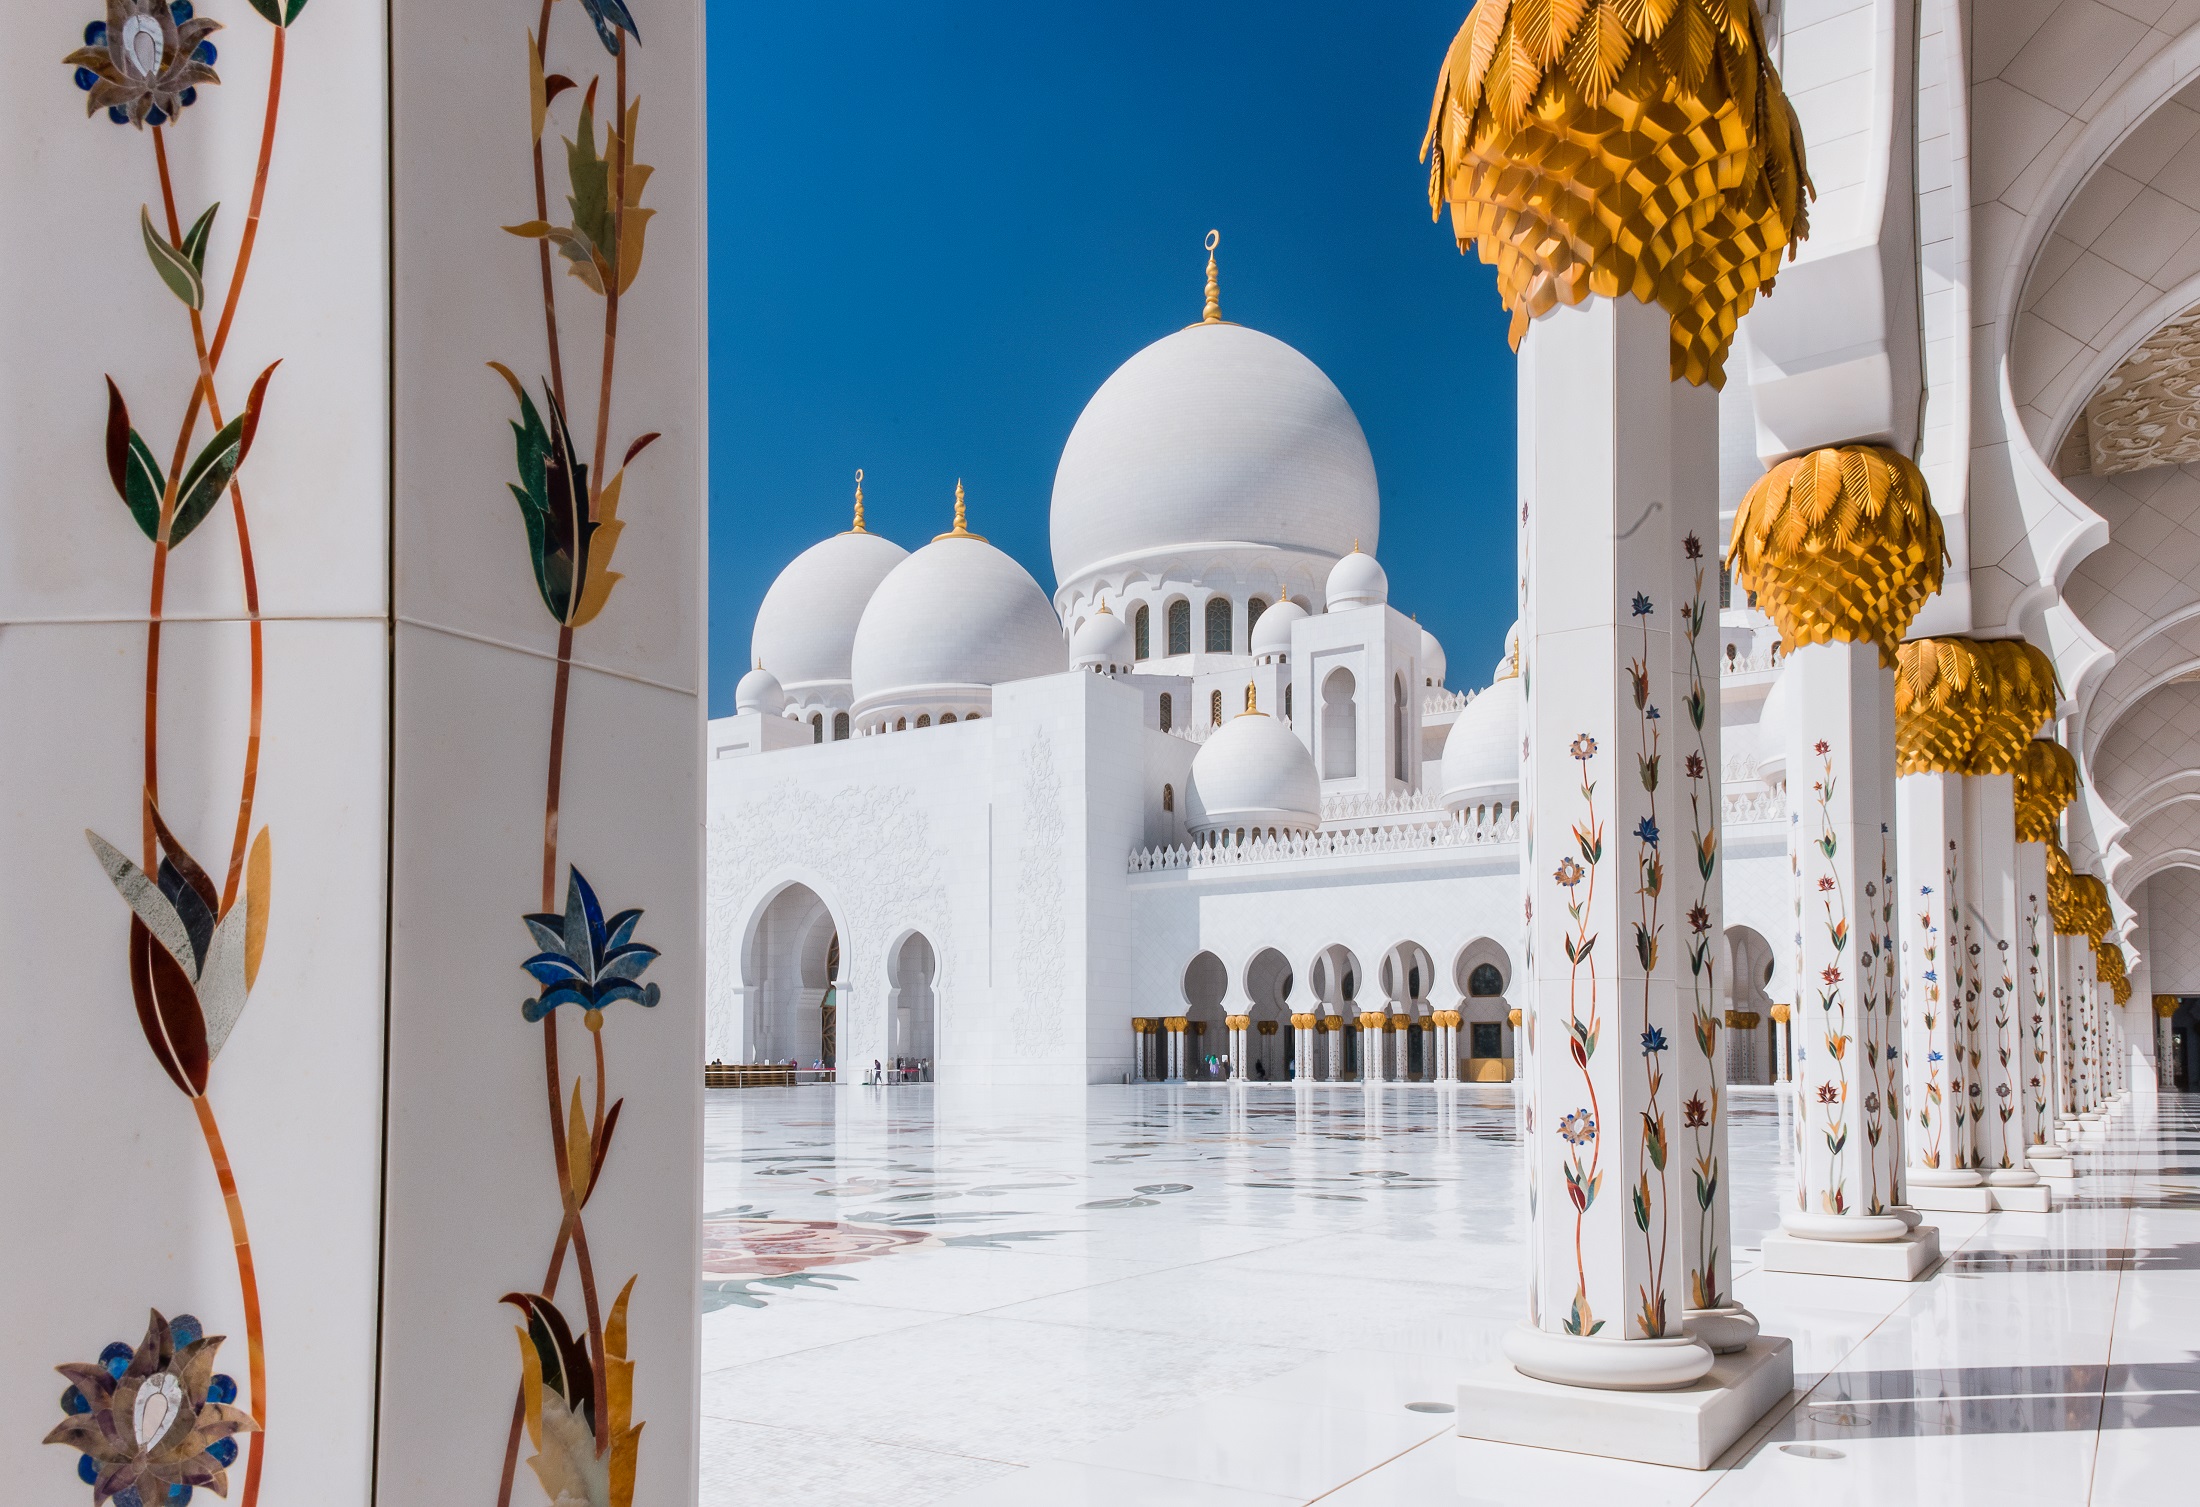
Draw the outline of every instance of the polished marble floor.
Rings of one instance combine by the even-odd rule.
[[[1697,1473],[1456,1438],[1450,1409],[1460,1375],[1488,1358],[1522,1309],[1520,1192],[1509,1088],[1258,1086],[976,1092],[924,1087],[711,1091],[707,1106],[702,1389],[703,1507],[946,1503],[953,1507],[1262,1507],[1624,1500],[1632,1507],[1690,1503],[2138,1504],[2190,1500],[2200,1469],[2200,1098],[2151,1096],[2118,1110],[2108,1134],[2087,1144],[2055,1214],[1935,1215],[1949,1256],[1928,1280],[1906,1285],[1755,1272],[1757,1240],[1776,1220],[1785,1101],[1771,1090],[1736,1090],[1733,1168],[1739,1294],[1773,1332],[1794,1338],[1799,1392],[1711,1471]]]

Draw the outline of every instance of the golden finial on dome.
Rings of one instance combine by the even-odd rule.
[[[863,468],[858,468],[855,472],[855,484],[853,522],[850,532],[859,534],[867,532],[865,521],[865,509],[862,483],[864,478]]]
[[[1211,229],[1205,239],[1205,246],[1209,253],[1206,269],[1205,301],[1201,323],[1206,324],[1222,324],[1219,301],[1219,274],[1215,253],[1219,245],[1219,229]]]
[[[934,536],[935,541],[952,538],[966,538],[983,541],[983,537],[968,531],[964,485],[959,477],[956,485],[953,527],[949,532]]]
[[[1099,600],[1097,611],[1099,615],[1113,615],[1111,610],[1107,604],[1106,598],[1103,594]]]
[[[1246,690],[1243,715],[1260,715],[1257,703],[1256,684],[1249,680]]]

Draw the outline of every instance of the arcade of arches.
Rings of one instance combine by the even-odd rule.
[[[1281,951],[1265,946],[1233,965],[1210,949],[1199,952],[1182,969],[1182,1008],[1175,1013],[1132,1018],[1136,1081],[1508,1082],[1513,1076],[1514,1034],[1521,1015],[1511,996],[1514,960],[1503,946],[1484,936],[1456,948],[1444,965],[1418,941],[1402,940],[1375,957],[1372,974],[1352,947],[1337,942],[1315,951],[1301,974]],[[1784,1023],[1785,1011],[1764,992],[1775,971],[1770,943],[1746,925],[1727,929],[1729,963],[1721,982],[1728,1082],[1759,1086],[1792,1079],[1793,1054]]]

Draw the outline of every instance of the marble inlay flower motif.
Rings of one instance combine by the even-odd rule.
[[[631,1417],[634,1362],[628,1355],[626,1312],[637,1278],[630,1276],[605,1317],[584,1212],[603,1175],[624,1099],[609,1100],[606,1007],[625,1000],[647,1010],[661,998],[658,985],[640,980],[658,950],[633,940],[639,909],[607,916],[577,865],[566,864],[566,909],[555,913],[574,639],[605,611],[622,576],[609,567],[626,522],[618,514],[627,470],[660,435],[652,430],[630,440],[610,470],[621,299],[634,287],[643,262],[650,211],[641,203],[652,169],[636,156],[641,100],[629,95],[629,61],[640,31],[625,0],[582,0],[597,40],[614,62],[613,111],[599,138],[596,110],[601,77],[586,82],[546,71],[552,6],[545,0],[527,46],[533,217],[504,229],[535,244],[548,370],[538,379],[541,407],[509,363],[488,361],[512,392],[519,415],[510,425],[518,479],[507,487],[519,509],[533,589],[556,628],[554,682],[549,709],[539,911],[524,918],[541,950],[523,964],[541,988],[521,1011],[541,1032],[550,1143],[560,1215],[540,1291],[505,1295],[529,1317],[521,1336],[522,1375],[507,1436],[497,1502],[510,1507],[524,1435],[535,1451],[527,1462],[553,1506],[628,1507],[634,1496],[642,1429]],[[602,302],[593,431],[586,451],[574,431],[565,379],[553,246],[572,277]],[[572,135],[565,140],[566,215],[551,219],[544,137],[555,101],[574,88],[582,92]],[[579,1007],[593,1060],[592,1096],[582,1076],[565,1079],[560,1063],[560,1005]],[[555,1299],[570,1251],[586,1321],[577,1335]]]
[[[174,396],[182,418],[173,442],[158,450],[135,425],[121,379],[106,377],[101,462],[133,530],[151,545],[145,628],[142,770],[131,793],[140,821],[134,853],[88,830],[91,853],[129,910],[126,946],[134,1010],[149,1051],[192,1107],[220,1193],[235,1263],[250,1382],[246,1408],[235,1407],[236,1384],[210,1372],[213,1348],[194,1319],[154,1320],[141,1347],[111,1346],[100,1367],[75,1367],[64,1405],[76,1420],[48,1438],[78,1447],[96,1500],[134,1507],[185,1502],[199,1485],[226,1496],[228,1467],[239,1458],[238,1434],[257,1434],[245,1462],[240,1507],[256,1507],[264,1462],[268,1358],[254,1255],[237,1182],[209,1092],[213,1066],[238,1025],[266,952],[273,876],[270,829],[254,822],[262,741],[265,641],[242,473],[262,428],[276,362],[257,374],[241,407],[225,410],[221,365],[241,305],[263,216],[278,130],[289,28],[308,0],[249,0],[273,29],[255,169],[227,286],[207,263],[218,203],[185,220],[172,170],[169,135],[202,86],[217,84],[214,18],[198,16],[190,0],[106,0],[105,16],[84,28],[82,46],[65,57],[88,113],[140,128],[159,187],[158,215],[134,193],[83,196],[72,212],[142,246],[153,276],[140,284],[104,288],[89,304],[83,338],[111,342],[118,356],[135,356],[162,316],[188,335],[194,357],[188,388]],[[171,554],[192,539],[216,535],[227,498],[247,638],[241,772],[225,867],[203,868],[163,816],[161,746],[165,604]],[[111,515],[85,516],[86,537],[106,548],[130,539]],[[128,1126],[150,1146],[165,1146],[148,1105]],[[169,668],[219,681],[195,658],[170,654]],[[159,1174],[180,1181],[190,1174],[162,1164]],[[204,690],[186,690],[195,710]]]
[[[212,1369],[224,1337],[205,1335],[196,1317],[179,1314],[172,1322],[154,1310],[140,1343],[110,1342],[95,1363],[57,1366],[69,1383],[61,1395],[63,1418],[42,1441],[79,1450],[77,1476],[91,1488],[94,1504],[116,1503],[118,1507],[182,1507],[201,1486],[227,1497],[227,1472],[239,1455],[235,1436],[256,1430],[252,1416],[233,1405],[238,1393],[233,1379]]]

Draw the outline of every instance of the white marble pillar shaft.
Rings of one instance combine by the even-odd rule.
[[[2030,1155],[2043,1155],[2053,1148],[2059,1097],[2055,1089],[2057,1020],[2055,973],[2056,952],[2047,899],[2047,851],[2044,842],[2019,842],[2016,847],[2018,909],[2018,987],[2022,1018],[2024,1144]]]
[[[1962,776],[1947,772],[1903,775],[1897,783],[1899,922],[1904,1054],[1909,1069],[1904,1085],[1908,1182],[1916,1186],[1969,1187],[1982,1181],[1971,1167],[1972,1120],[1968,1090],[1969,1058],[1963,1030],[1963,999],[1968,973],[1962,898],[1965,881]]]
[[[1529,836],[1522,868],[1529,929],[1522,1086],[1530,1203],[1530,1327],[1507,1338],[1506,1355],[1529,1374],[1555,1374],[1580,1336],[1640,1342],[1601,1348],[1594,1364],[1621,1378],[1640,1366],[1660,1385],[1682,1385],[1709,1367],[1709,1350],[1683,1336],[1691,1234],[1683,1215],[1693,1198],[1684,1145],[1676,1052],[1687,1036],[1676,981],[1686,976],[1689,846],[1682,707],[1673,700],[1672,640],[1678,628],[1667,316],[1628,297],[1555,310],[1530,324],[1518,357],[1524,727],[1522,802]]]
[[[2038,1180],[2025,1161],[2024,1101],[2029,1091],[2024,993],[2020,985],[2020,916],[2012,775],[1971,775],[1964,778],[1965,830],[1970,860],[1963,900],[1976,934],[1970,961],[1977,982],[1973,1077],[1978,1089],[1974,1125],[1978,1164],[1990,1183],[2022,1187]]]
[[[1889,1125],[1901,1116],[1896,988],[1887,963],[1892,946],[1885,894],[1895,867],[1895,809],[1893,677],[1873,643],[1834,643],[1799,647],[1788,656],[1787,758],[1800,956],[1796,987],[1797,1185],[1782,1226],[1798,1238],[1899,1239],[1909,1232],[1904,1221],[1887,1212],[1899,1194],[1898,1135]]]
[[[1327,1051],[1326,1074],[1327,1081],[1336,1082],[1344,1079],[1344,1016],[1337,1014],[1324,1016]]]
[[[1669,772],[1673,791],[1669,871],[1673,886],[1680,1027],[1674,1058],[1680,1113],[1675,1130],[1689,1180],[1681,1217],[1687,1240],[1687,1312],[1734,1311],[1725,1050],[1722,1037],[1729,982],[1722,974],[1726,959],[1721,838],[1723,752],[1719,676],[1720,645],[1719,402],[1717,391],[1676,383],[1670,391],[1674,526],[1667,542],[1674,576],[1669,730],[1677,739]],[[1712,1339],[1723,1347],[1732,1335]]]

